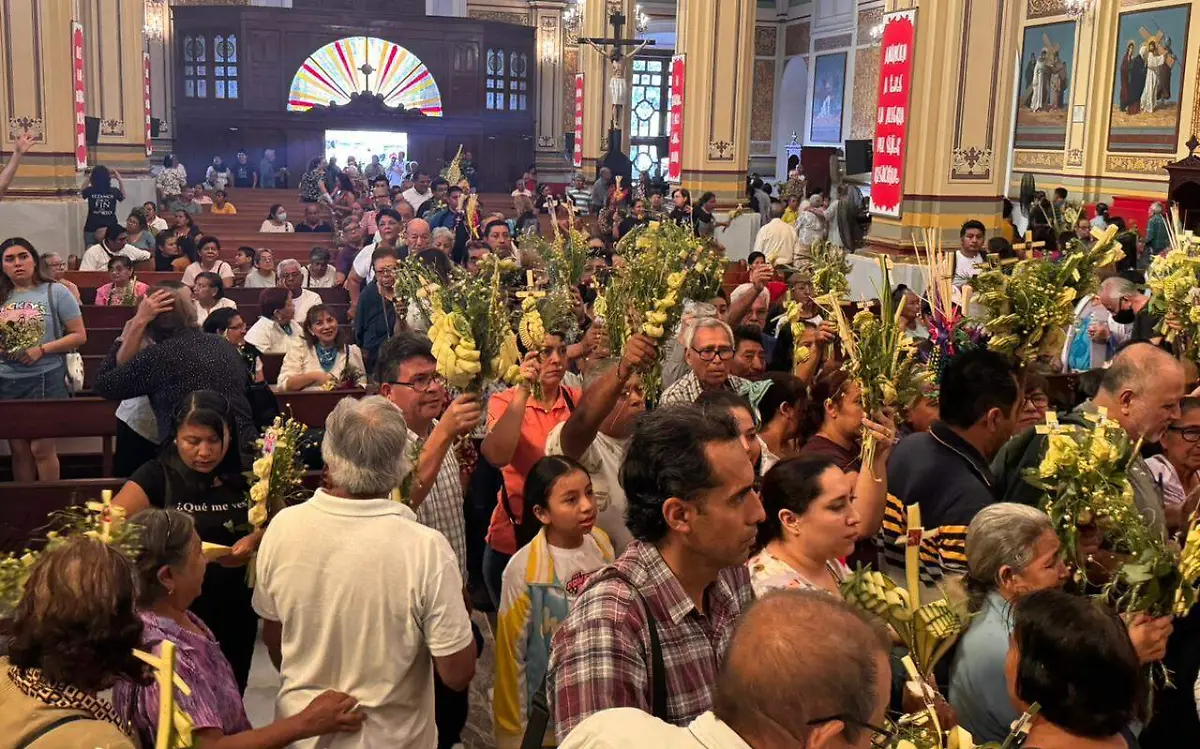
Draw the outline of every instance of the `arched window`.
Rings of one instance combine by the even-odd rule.
[[[666,173],[668,153],[666,118],[668,111],[666,104],[670,101],[670,77],[667,73],[669,57],[648,56],[635,58],[632,63],[632,76],[630,114],[631,158],[636,174],[644,170],[653,173],[656,166],[660,167],[662,175]]]
[[[406,49],[386,40],[372,37],[347,37],[323,46],[307,58],[296,72],[289,92],[288,111],[306,111],[315,107],[348,104],[354,94],[368,93],[380,96],[386,106],[419,110],[428,116],[442,117],[442,103],[439,89],[432,74],[422,61]]]
[[[186,36],[182,41],[184,97],[188,98],[213,99],[238,99],[238,42],[236,34],[217,33],[210,38],[200,34]]]
[[[214,72],[215,94],[218,99],[226,98],[233,99],[238,98],[238,85],[237,81],[238,61],[237,38],[233,33],[225,37],[219,35],[214,38]]]

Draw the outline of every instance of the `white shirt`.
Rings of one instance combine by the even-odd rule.
[[[324,303],[322,299],[317,293],[307,289],[302,288],[299,295],[292,298],[292,302],[294,310],[294,324],[298,323],[302,326],[309,310],[316,305]]]
[[[185,268],[182,279],[182,283],[189,287],[193,286],[196,278],[201,272],[215,272],[227,285],[234,277],[234,272],[231,266],[226,262],[222,260],[218,260],[213,267],[213,271],[205,271],[200,262],[193,262]]]
[[[751,749],[750,745],[710,712],[703,713],[685,727],[673,726],[635,708],[614,708],[598,712],[581,722],[560,745],[558,749],[626,749],[633,746],[661,749]]]
[[[788,265],[792,264],[798,249],[799,241],[795,228],[780,218],[775,218],[762,227],[757,233],[754,245],[754,251],[761,252],[775,265]]]
[[[352,270],[364,281],[369,282],[374,279],[374,270],[371,260],[374,252],[378,246],[379,239],[377,233],[376,241],[367,245],[356,255],[352,265]],[[395,248],[399,258],[402,253],[407,253],[407,250],[402,243],[398,243]]]
[[[287,382],[293,376],[322,370],[315,348],[307,343],[302,337],[296,337],[289,342],[279,373],[276,384],[282,390],[286,389]],[[355,345],[348,345],[348,357],[340,346],[330,373],[341,384],[348,366],[356,375],[355,380],[356,386],[366,386],[365,368],[360,349]],[[321,390],[322,386],[313,384],[304,389],[311,391]]]
[[[167,230],[168,226],[167,222],[161,216],[157,216],[153,221],[148,222],[148,226],[156,235],[161,232]]]
[[[598,431],[595,438],[578,461],[591,475],[593,490],[597,506],[597,526],[607,533],[611,540],[616,554],[620,555],[632,540],[632,536],[625,524],[626,496],[619,480],[620,467],[624,461],[631,438],[617,439]],[[544,450],[544,455],[563,455],[561,436],[564,422],[554,426],[548,434]]]
[[[328,265],[325,274],[319,278],[311,277],[308,267],[302,267],[303,286],[306,288],[334,288],[337,284],[337,272],[332,265]]]
[[[295,231],[293,224],[290,222],[285,222],[280,225],[276,224],[269,219],[263,221],[258,232],[262,233],[291,233]]]
[[[454,554],[444,536],[415,522],[410,509],[389,499],[349,500],[318,490],[308,502],[284,509],[272,520],[258,550],[253,606],[262,618],[282,623],[281,687],[276,703],[276,718],[296,716],[323,690],[334,689],[353,696],[367,719],[358,733],[337,733],[292,743],[293,749],[369,749],[432,749],[436,743],[432,657],[450,656],[473,644],[470,620],[462,596],[463,583]]]
[[[975,257],[968,257],[959,249],[955,254],[955,265],[953,285],[959,287],[967,283],[968,279],[972,278],[980,273],[987,262],[983,252],[978,253]]]
[[[290,324],[291,334],[287,333],[272,319],[261,317],[249,328],[244,341],[256,347],[263,354],[286,354],[288,347],[292,341],[301,339],[300,326],[298,322],[294,321]]]
[[[401,196],[413,209],[415,214],[424,203],[432,198],[432,189],[423,194],[418,192],[415,187],[412,187],[402,193]]]
[[[201,306],[198,302],[194,304],[197,312],[197,324],[202,326],[210,314],[219,309],[228,308],[237,309],[236,303],[231,299],[223,297],[216,301],[213,307],[206,309]]]
[[[115,253],[109,253],[105,247],[98,243],[88,248],[83,255],[79,269],[81,271],[107,271],[109,260],[117,254],[128,258],[135,263],[150,259],[152,257],[152,253],[129,244],[124,245],[122,249]]]
[[[243,285],[244,288],[271,288],[277,286],[277,277],[275,272],[273,271],[267,276],[262,275],[256,268],[246,274]]]

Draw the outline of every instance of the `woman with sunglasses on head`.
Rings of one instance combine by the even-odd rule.
[[[281,749],[290,743],[327,734],[357,731],[366,716],[353,710],[356,700],[348,695],[332,691],[321,692],[303,711],[256,729],[250,724],[233,670],[206,622],[189,609],[202,591],[208,565],[192,516],[176,510],[152,508],[140,512],[132,522],[137,529],[139,547],[135,561],[138,580],[138,615],[144,627],[139,648],[160,656],[163,643],[170,642],[176,646],[175,672],[191,688],[187,694],[176,691],[177,706],[191,719],[196,747],[237,747],[243,749]],[[118,714],[128,717],[144,748],[153,746],[159,725],[160,688],[155,681],[144,685],[122,680],[113,688],[113,701]]]
[[[1184,527],[1200,498],[1200,397],[1189,396],[1180,400],[1180,416],[1174,420],[1160,440],[1162,453],[1147,458],[1146,463],[1163,495],[1168,530],[1173,533]]]
[[[341,387],[365,387],[367,383],[365,368],[359,347],[348,342],[349,337],[346,330],[342,329],[328,305],[318,304],[309,309],[304,320],[302,338],[291,342],[284,358],[277,381],[277,388],[284,392],[330,389]]]
[[[208,625],[233,669],[240,691],[245,689],[257,633],[257,619],[251,607],[251,590],[247,587],[245,566],[257,549],[263,531],[241,532],[248,524],[246,494],[248,487],[242,472],[238,428],[225,395],[214,391],[196,391],[181,401],[170,435],[157,458],[138,468],[112,501],[131,517],[151,507],[182,510],[193,516],[197,533],[204,541],[231,547],[231,552],[206,569],[203,592],[191,604],[189,609]]]
[[[517,531],[518,551],[505,566],[496,632],[496,674],[493,703],[498,744],[502,747],[519,746],[527,725],[529,707],[547,671],[554,623],[564,621],[589,576],[614,560],[614,551],[608,536],[596,526],[597,506],[589,473],[577,462],[564,456],[546,456],[534,463],[525,482],[525,512]]]

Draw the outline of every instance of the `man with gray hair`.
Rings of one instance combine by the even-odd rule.
[[[672,725],[635,708],[616,708],[600,711],[581,721],[560,745],[560,749],[623,749],[634,746],[653,746],[668,749],[772,749],[802,746],[811,749],[864,749],[882,745],[891,732],[883,725],[890,692],[889,638],[881,625],[847,604],[821,591],[788,590],[771,593],[750,606],[739,622],[717,676],[710,710],[683,726]]]
[[[684,342],[690,328],[696,320],[707,317],[714,318],[719,316],[717,308],[708,302],[686,301],[680,323],[674,337],[663,345],[662,350],[663,357],[662,376],[663,387],[668,388],[687,374],[689,370],[685,357],[686,348]]]
[[[663,392],[660,405],[675,403],[692,403],[705,391],[727,389],[736,391],[747,381],[730,373],[730,364],[735,352],[732,330],[725,322],[716,318],[700,318],[685,331],[684,338],[685,360],[690,370],[687,374]]]
[[[305,319],[308,312],[312,307],[322,303],[322,298],[316,293],[304,287],[304,271],[299,261],[292,259],[286,259],[279,262],[276,267],[277,278],[280,286],[288,291],[291,297],[294,311],[294,320],[303,328]]]
[[[756,236],[753,250],[764,254],[769,264],[789,266],[800,260],[798,256],[800,249],[798,236],[794,227],[782,219],[785,208],[784,203],[773,203],[770,210],[770,220],[760,228]]]
[[[1144,244],[1144,253],[1142,267],[1146,267],[1153,256],[1164,251],[1169,246],[1169,234],[1166,217],[1164,215],[1164,205],[1160,202],[1154,202],[1151,206],[1149,218],[1146,227],[1146,236]]]
[[[298,715],[317,694],[332,688],[355,697],[366,720],[359,734],[324,739],[321,747],[434,747],[437,735],[434,717],[434,671],[451,690],[466,690],[475,672],[476,647],[462,593],[463,583],[455,555],[443,534],[418,524],[411,510],[389,496],[411,471],[409,431],[402,412],[381,396],[342,399],[328,417],[322,451],[330,488],[320,489],[305,503],[284,509],[272,519],[258,552],[253,606],[264,621],[263,640],[283,679],[276,704],[276,718]],[[316,739],[291,744],[302,749],[316,749]]]
[[[1151,313],[1147,306],[1151,298],[1145,294],[1129,279],[1119,276],[1113,276],[1102,281],[1099,296],[1100,302],[1109,311],[1112,321],[1120,325],[1129,326],[1129,341],[1144,341],[1159,345],[1163,342],[1164,337],[1162,332],[1158,330],[1162,319]]]

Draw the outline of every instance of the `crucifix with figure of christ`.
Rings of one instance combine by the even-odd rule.
[[[619,84],[610,84],[609,89],[613,98],[609,129],[609,154],[622,154],[621,111],[625,88],[625,61],[647,46],[655,45],[655,41],[624,38],[622,30],[627,25],[627,18],[621,10],[621,0],[608,0],[609,24],[613,28],[612,38],[590,38],[580,37],[579,42],[587,45],[599,52],[610,64],[610,80],[620,80]]]

